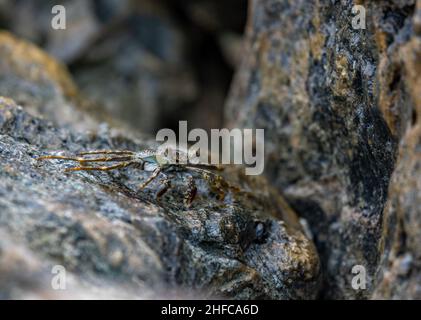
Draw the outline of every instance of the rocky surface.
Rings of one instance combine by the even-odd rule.
[[[419,140],[419,131],[411,128],[419,125],[421,49],[420,38],[420,1],[319,1],[253,0],[251,5],[247,31],[246,56],[235,80],[227,106],[226,114],[231,126],[265,128],[267,154],[265,172],[299,214],[308,221],[325,270],[323,296],[329,298],[368,298],[373,296],[378,298],[401,297],[409,298],[419,296],[419,268],[420,196],[419,145],[410,141]],[[366,268],[368,279],[366,290],[354,290],[351,286],[353,265],[361,265]],[[352,7],[356,4],[365,5],[367,26],[365,30],[352,29]],[[405,265],[403,276],[396,270],[401,264]]]
[[[180,27],[165,7],[155,1],[144,1],[140,3],[134,2],[119,16],[109,17],[99,36],[90,44],[88,49],[81,52],[78,61],[72,63],[72,68],[76,81],[86,95],[101,105],[115,117],[129,123],[135,130],[152,133],[161,128],[164,121],[176,112],[184,112],[186,104],[192,104],[199,94],[199,87],[194,76],[194,71],[187,57],[187,40]],[[123,4],[115,4],[117,8]]]
[[[160,186],[158,182],[142,192],[138,192],[138,186],[149,174],[134,168],[108,173],[64,173],[64,169],[71,164],[60,161],[36,162],[38,156],[52,153],[74,154],[83,150],[102,149],[121,149],[140,150],[156,146],[153,141],[133,132],[102,112],[81,94],[65,67],[36,46],[5,32],[0,32],[0,94],[4,95],[0,99],[0,298],[203,298],[208,297],[289,299],[294,298],[315,298],[319,292],[321,271],[315,247],[306,236],[295,214],[275,190],[270,187],[265,179],[250,179],[243,176],[243,169],[226,168],[226,180],[207,180],[197,177],[199,194],[190,208],[183,204],[187,173],[181,172],[174,177],[172,190],[159,202],[154,197]],[[66,268],[66,291],[53,290],[51,284],[54,277],[52,269],[56,264]],[[236,187],[230,187],[222,181],[226,181]]]
[[[24,107],[35,116],[44,116],[63,126],[67,126],[72,123],[76,129],[86,130],[96,128],[98,122],[81,110],[87,105],[81,99],[75,84],[71,79],[65,67],[59,63],[45,52],[30,43],[20,39],[5,31],[0,31],[0,81],[1,95],[11,97],[20,105]]]
[[[36,46],[7,32],[0,32],[0,94],[6,96],[1,98],[0,109],[0,223],[2,235],[0,262],[1,277],[0,284],[2,298],[124,297],[141,298],[189,297],[184,291],[197,291],[193,297],[270,298],[313,298],[318,294],[320,269],[314,246],[304,235],[295,215],[279,196],[262,181],[255,187],[256,182],[239,180],[240,192],[229,194],[224,201],[216,198],[214,187],[205,181],[200,181],[199,196],[192,208],[182,207],[184,175],[178,177],[175,190],[161,203],[154,201],[157,185],[143,193],[137,193],[137,186],[147,174],[134,170],[98,175],[71,175],[63,174],[64,163],[36,163],[35,158],[49,151],[72,153],[85,149],[99,149],[108,148],[141,150],[152,143],[128,130],[108,129],[107,121],[112,128],[116,121],[104,113],[100,105],[95,105],[83,97],[65,67]],[[107,42],[122,41],[121,46],[109,53],[108,60],[123,61],[129,54],[128,64],[135,62],[134,57],[143,52],[142,46],[133,46],[133,38],[128,40],[124,33],[117,33],[116,37],[105,40],[89,51],[95,59],[106,53]],[[51,268],[56,264],[64,265],[68,273],[68,288],[64,293],[51,290]],[[89,84],[100,84],[99,79],[110,78],[108,73],[98,75],[93,69],[86,73]],[[150,67],[160,62],[146,52],[139,61]],[[129,65],[122,68],[135,76],[144,77],[139,68]],[[62,60],[72,60],[72,48],[64,48]],[[115,95],[104,89],[101,102],[112,100]],[[77,35],[71,26],[68,41],[75,43]],[[34,14],[17,5],[20,13]],[[38,12],[48,5],[30,7]],[[227,180],[239,178],[233,171]],[[36,36],[43,30],[29,30]],[[53,44],[46,44],[56,56]],[[111,69],[111,74],[120,74],[119,70]],[[16,28],[29,26],[17,23]],[[119,88],[117,79],[112,87]],[[106,65],[94,67],[100,71]],[[253,195],[255,189],[260,191],[259,195]],[[22,30],[23,36],[32,38]],[[122,104],[116,99],[114,106]]]
[[[220,127],[222,123],[223,105],[235,67],[239,60],[238,55],[246,14],[247,0],[216,1],[212,0],[139,0],[67,0],[59,2],[66,10],[66,29],[55,30],[51,27],[52,9],[57,1],[26,1],[0,0],[0,26],[24,39],[36,44],[67,66],[84,94],[97,104],[98,108],[111,114],[113,118],[125,122],[138,132],[153,133],[163,127],[174,127],[173,118],[187,119],[195,126],[207,129]]]
[[[0,33],[0,232],[0,298],[197,298],[220,297],[254,299],[329,298],[421,298],[421,157],[421,1],[357,1],[251,0],[244,51],[234,30],[241,24],[233,12],[244,5],[243,1],[160,1],[118,1],[68,1],[70,27],[59,35],[48,26],[51,2],[19,2],[4,0],[0,2],[0,25],[39,45],[66,64],[82,88],[82,94],[64,66],[36,46],[4,31]],[[266,177],[244,177],[242,168],[225,167],[224,180],[195,177],[199,188],[198,197],[189,208],[182,203],[189,171],[176,173],[172,188],[159,202],[155,198],[159,182],[139,193],[138,186],[149,174],[133,168],[113,172],[63,173],[72,164],[58,160],[38,162],[35,157],[51,153],[70,154],[92,149],[122,149],[137,150],[156,146],[152,140],[135,132],[139,128],[151,132],[154,128],[171,126],[168,121],[176,115],[193,121],[199,127],[219,127],[222,102],[229,77],[225,64],[236,66],[243,56],[225,111],[230,127],[265,128]],[[68,289],[63,291],[52,290],[52,267],[58,264],[66,267]],[[367,16],[366,30],[352,29],[352,5],[365,5]],[[362,265],[367,270],[367,289],[358,291],[351,287],[354,265]],[[140,32],[146,28],[153,39]]]
[[[384,254],[380,282],[373,296],[378,297],[413,299],[421,299],[421,176],[421,79],[420,75],[421,69],[421,2],[418,0],[413,19],[413,28],[419,36],[414,36],[408,41],[399,47],[397,55],[401,56],[401,62],[406,79],[406,90],[411,98],[413,104],[412,115],[412,120],[401,140],[396,168],[392,176],[389,191],[389,196],[385,210],[385,216],[390,225],[396,224],[397,228],[389,227],[394,233],[389,232],[388,241],[392,242],[390,255]]]
[[[174,180],[174,189],[158,203],[154,198],[158,185],[139,193],[136,188],[147,174],[135,168],[120,172],[64,174],[63,169],[69,165],[58,161],[38,163],[35,158],[52,151],[70,153],[93,149],[127,149],[140,150],[151,145],[104,133],[100,136],[77,134],[56,127],[27,113],[11,100],[1,97],[0,104],[0,225],[2,230],[19,243],[53,263],[59,264],[87,282],[113,281],[141,291],[143,287],[160,289],[164,286],[196,289],[205,295],[223,296],[239,298],[313,298],[317,295],[319,268],[317,254],[311,242],[303,234],[294,214],[278,195],[262,181],[246,181],[239,177],[234,183],[241,188],[235,192],[228,188],[224,199],[219,198],[214,185],[198,177],[199,195],[191,208],[183,206],[184,173],[180,173]],[[233,181],[235,172],[227,176]],[[251,190],[261,190],[257,196]],[[264,233],[255,235],[263,227]],[[1,291],[8,287],[1,285]]]

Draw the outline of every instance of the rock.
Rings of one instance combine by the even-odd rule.
[[[114,119],[129,125],[138,132],[153,134],[162,127],[174,127],[173,119],[188,120],[193,126],[208,129],[222,126],[222,110],[233,72],[232,64],[237,62],[231,56],[231,52],[238,50],[238,45],[228,45],[224,39],[240,37],[245,19],[246,0],[237,0],[228,2],[200,1],[188,1],[142,0],[141,2],[128,0],[81,0],[60,2],[66,10],[66,28],[58,30],[51,28],[51,22],[54,16],[51,11],[56,2],[50,0],[41,2],[4,0],[0,4],[0,25],[14,34],[39,46],[68,67],[82,92],[94,105],[95,112],[111,114]],[[212,21],[217,23],[211,28],[199,17],[204,14]]]
[[[421,123],[421,1],[355,1],[251,0],[244,50],[237,29],[241,19],[234,11],[245,3],[240,0],[227,3],[211,1],[142,1],[142,7],[131,1],[73,1],[80,10],[66,2],[71,18],[69,28],[62,33],[52,32],[49,23],[51,1],[33,5],[5,0],[0,2],[0,23],[16,33],[39,44],[68,64],[89,100],[83,97],[62,65],[36,47],[7,33],[0,33],[0,93],[8,98],[0,98],[0,298],[40,298],[103,297],[107,298],[220,297],[252,299],[332,298],[421,299],[421,192],[420,177]],[[266,177],[245,177],[241,168],[226,167],[223,180],[196,178],[200,192],[190,208],[182,203],[189,171],[175,174],[171,191],[159,202],[154,198],[159,186],[156,182],[140,193],[137,186],[148,174],[134,168],[106,173],[62,173],[71,164],[61,161],[36,162],[34,158],[47,153],[73,154],[87,149],[140,149],[157,147],[153,140],[134,134],[133,128],[150,132],[167,124],[172,117],[185,118],[204,128],[219,127],[219,116],[231,66],[237,65],[240,56],[244,56],[226,105],[226,116],[231,127],[265,128]],[[69,289],[64,292],[51,289],[52,268],[58,264],[66,267]],[[360,31],[352,28],[353,4],[365,6],[367,27]],[[351,286],[355,265],[363,266],[367,273],[367,290],[356,290]],[[132,124],[132,129],[116,122],[107,113]],[[35,26],[21,22],[35,20]],[[18,7],[19,15],[10,16]]]
[[[65,66],[36,46],[7,32],[2,31],[0,35],[0,84],[1,94],[13,99],[28,112],[35,116],[50,120],[56,125],[81,132],[89,131],[94,134],[107,129],[109,124],[116,131],[120,130],[128,132],[128,125],[116,119],[101,106],[94,103],[81,93]],[[141,133],[130,131],[132,137],[143,137]]]
[[[420,40],[417,26],[418,22],[420,1],[357,2],[365,6],[367,26],[365,30],[352,29],[352,8],[356,1],[327,2],[323,1],[252,0],[247,28],[246,53],[242,65],[236,76],[227,105],[226,115],[232,127],[265,128],[266,175],[285,196],[290,205],[308,222],[321,258],[325,276],[323,294],[327,298],[370,298],[375,291],[379,293],[384,272],[399,229],[398,221],[405,221],[408,229],[407,248],[415,256],[414,243],[419,243],[419,226],[408,226],[419,221],[419,171],[415,164],[397,157],[401,148],[400,143],[419,114],[420,88]],[[354,265],[363,265],[367,272],[367,290],[354,290],[351,285],[353,275],[351,271]],[[411,294],[404,294],[404,290],[396,289],[395,296],[408,297],[420,287],[415,284],[420,275],[416,272],[408,282],[400,277],[392,286],[411,287]],[[385,208],[387,202],[396,202],[407,206],[405,218],[399,218],[396,209]],[[389,188],[394,169],[402,166],[403,173],[398,168],[395,172],[397,186]],[[391,296],[384,291],[379,296],[386,298]]]
[[[160,292],[168,290],[182,291],[187,288],[205,297],[254,298],[289,299],[294,298],[315,298],[318,293],[320,271],[318,257],[312,242],[305,237],[295,214],[264,178],[248,179],[241,170],[227,168],[225,181],[234,187],[197,177],[199,195],[190,208],[183,204],[186,174],[182,171],[175,176],[172,189],[159,202],[154,198],[159,184],[155,184],[141,192],[136,188],[148,174],[138,169],[130,168],[120,171],[67,174],[62,170],[70,165],[60,160],[36,161],[39,156],[52,153],[74,154],[83,150],[100,149],[126,149],[139,150],[153,146],[153,141],[139,141],[105,132],[100,135],[87,134],[54,126],[51,122],[35,117],[9,99],[1,97],[0,102],[0,230],[9,240],[0,244],[8,250],[0,250],[0,270],[11,270],[13,261],[1,255],[14,251],[14,246],[22,248],[17,259],[25,260],[22,268],[32,270],[27,276],[7,277],[7,285],[0,285],[0,296],[19,298],[26,297],[28,286],[37,297],[64,297],[51,291],[51,266],[62,265],[69,273],[72,285],[65,293],[71,296],[89,296],[99,288],[111,288],[110,297],[125,297],[127,292],[134,292],[132,298],[161,297]],[[37,280],[31,277],[37,274],[43,275]],[[226,196],[222,199],[219,189],[223,190]],[[28,284],[19,286],[21,280]]]
[[[32,1],[25,1],[21,2],[8,0],[2,0],[3,5],[0,8],[0,18],[5,28],[11,31],[15,34],[45,48],[53,56],[63,62],[69,63],[74,60],[101,34],[102,30],[101,24],[96,17],[95,10],[94,1],[74,0],[76,1],[63,1],[60,3],[50,0],[40,2]],[[65,10],[66,22],[64,29],[54,29],[52,26],[52,18],[58,14],[51,11],[55,5],[59,5],[63,6]],[[125,1],[120,1],[123,7]]]
[[[75,129],[82,130],[95,129],[98,125],[98,121],[79,109],[87,109],[87,105],[80,96],[77,88],[67,71],[65,67],[43,51],[30,43],[15,37],[11,34],[7,32],[0,32],[0,82],[1,94],[12,98],[35,116],[42,116],[47,118],[62,126],[67,126],[71,123]]]
[[[186,38],[168,12],[158,5],[144,5],[136,6],[131,14],[124,17],[94,43],[90,47],[73,67],[73,71],[75,79],[84,94],[92,100],[101,105],[114,117],[128,123],[133,129],[147,133],[153,133],[160,129],[163,123],[176,112],[180,112],[185,105],[193,103],[198,96],[198,88],[190,62],[186,60],[187,52]]]
[[[384,212],[388,236],[385,241],[390,251],[383,255],[380,276],[380,282],[373,295],[376,298],[382,298],[421,299],[421,217],[420,213],[421,201],[421,124],[420,116],[421,112],[421,79],[420,75],[421,69],[421,38],[419,34],[400,47],[398,53],[402,58],[402,67],[406,76],[406,89],[411,97],[414,105],[412,117],[412,121],[400,142],[399,153],[396,168],[392,176],[389,191],[389,195]],[[414,15],[414,26],[421,12],[421,3],[419,0]]]
[[[79,277],[67,271],[62,282],[54,281],[58,273],[55,271],[63,267],[41,257],[23,245],[17,243],[5,233],[0,232],[0,299],[67,299],[155,299],[191,299],[194,297],[187,292],[179,290],[154,291],[146,287],[136,291],[131,288],[112,281],[107,283],[102,279],[96,279],[95,283],[84,281]],[[201,297],[196,294],[196,298]],[[63,287],[59,287],[60,283]]]

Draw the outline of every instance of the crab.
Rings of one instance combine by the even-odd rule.
[[[168,150],[164,151],[147,149],[137,152],[132,151],[106,150],[89,151],[79,153],[75,156],[48,155],[37,158],[37,161],[54,159],[78,162],[79,166],[68,168],[64,170],[65,172],[84,171],[107,171],[116,170],[132,166],[151,173],[151,175],[139,186],[139,190],[142,190],[161,175],[163,178],[156,194],[157,201],[171,188],[171,180],[168,174],[183,171],[191,171],[197,173],[208,182],[212,182],[212,189],[218,192],[219,198],[223,197],[223,193],[220,189],[226,184],[221,176],[213,172],[223,170],[221,166],[210,164],[194,163],[189,160],[185,152],[178,150]],[[197,189],[195,181],[192,175],[188,172],[187,190],[184,196],[184,204],[190,206],[197,194]],[[96,166],[92,163],[98,163],[103,164]]]

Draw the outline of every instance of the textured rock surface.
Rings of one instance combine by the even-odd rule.
[[[83,132],[90,131],[107,130],[107,126],[111,125],[115,130],[120,130],[138,137],[144,136],[140,133],[130,131],[127,124],[115,118],[102,107],[81,94],[65,66],[36,46],[5,31],[0,31],[0,94],[13,99],[17,104],[21,106],[32,115],[50,120],[56,125],[70,129]]]
[[[402,71],[406,78],[406,89],[413,103],[412,121],[401,141],[396,169],[392,177],[389,192],[389,198],[385,210],[385,215],[389,224],[397,223],[398,228],[388,227],[396,232],[390,235],[388,241],[392,242],[390,255],[383,255],[384,269],[380,283],[376,289],[374,297],[387,298],[421,299],[421,117],[421,31],[421,2],[418,1],[413,20],[413,27],[418,36],[414,36],[399,48],[397,55],[401,56]]]
[[[158,184],[138,193],[136,188],[147,175],[137,169],[129,169],[120,172],[64,174],[63,169],[69,165],[58,161],[38,163],[35,158],[52,150],[70,153],[91,149],[128,149],[139,150],[152,145],[105,132],[100,135],[75,133],[55,127],[50,123],[32,116],[7,98],[0,98],[0,228],[11,240],[49,264],[42,263],[39,270],[30,261],[22,266],[44,275],[48,265],[61,264],[75,277],[75,291],[68,294],[78,295],[79,285],[92,291],[92,287],[116,283],[137,293],[132,297],[158,296],[163,288],[198,290],[204,296],[224,296],[238,298],[315,298],[319,287],[319,262],[314,246],[304,235],[295,215],[275,191],[269,188],[265,180],[247,180],[238,172],[227,169],[227,181],[239,187],[239,192],[225,186],[225,199],[218,199],[215,184],[197,178],[199,195],[190,209],[183,205],[184,173],[178,173],[173,182],[174,188],[158,203],[154,197]],[[10,284],[0,286],[1,296],[21,297],[22,290],[11,290],[11,277],[0,278]],[[264,237],[256,238],[256,226],[261,223],[265,228]],[[0,267],[10,271],[9,259],[4,258]],[[126,296],[117,290],[111,296]],[[0,251],[7,255],[10,249]],[[258,194],[253,194],[253,190],[260,190]],[[1,245],[8,248],[7,241]]]
[[[415,271],[405,277],[399,277],[389,284],[390,291],[380,289],[387,276],[397,272],[384,268],[392,246],[396,245],[399,222],[404,225],[405,243],[401,249],[411,251],[410,255],[403,258],[405,264],[409,259],[417,266],[415,252],[419,252],[420,190],[420,174],[415,143],[398,158],[399,142],[419,117],[420,87],[420,1],[395,1],[321,1],[253,0],[251,5],[247,31],[247,54],[237,75],[227,106],[226,114],[232,126],[265,128],[267,154],[265,172],[284,194],[291,205],[308,221],[321,257],[325,273],[324,296],[334,298],[369,298],[377,287],[377,297],[411,297],[420,287],[416,284],[419,274]],[[351,286],[352,270],[353,265],[364,265],[368,276],[367,290],[353,290]],[[351,9],[354,4],[364,4],[367,15],[367,29],[354,31],[351,24],[353,16]],[[393,185],[389,191],[392,172],[397,165]],[[419,135],[419,131],[413,130],[412,135]],[[390,207],[384,209],[388,198]]]
[[[49,53],[64,62],[72,61],[77,58],[101,32],[101,27],[100,23],[96,18],[94,8],[94,1],[74,0],[65,0],[58,3],[52,0],[36,1],[20,1],[2,0],[0,4],[0,20],[2,28],[6,28],[16,34],[30,41],[39,45],[43,45]],[[63,5],[66,11],[66,29],[55,30],[51,26],[51,21],[53,16],[52,9],[56,5]],[[127,6],[127,1],[121,0],[121,7]],[[121,12],[116,11],[117,14]]]
[[[73,64],[73,71],[76,81],[88,97],[104,106],[114,117],[122,119],[139,131],[150,132],[160,129],[162,122],[183,106],[193,103],[198,94],[198,87],[191,64],[187,59],[187,39],[166,8],[156,1],[145,1],[141,3],[132,2],[130,14],[126,14],[119,17],[108,18],[108,28],[104,28],[102,35],[82,53],[78,64]],[[123,5],[114,4],[118,7]]]
[[[235,55],[238,50],[246,15],[247,0],[193,0],[140,0],[64,0],[59,3],[66,8],[66,29],[55,30],[51,27],[52,7],[58,3],[52,0],[31,1],[0,0],[0,26],[21,37],[40,46],[47,52],[68,66],[82,92],[104,110],[143,133],[153,133],[160,128],[174,126],[174,119],[187,119],[195,126],[207,129],[221,127],[224,102],[233,73],[233,67],[239,60]]]
[[[93,129],[97,127],[97,121],[91,117],[85,112],[79,111],[87,105],[81,99],[74,83],[71,79],[66,69],[59,63],[43,51],[32,44],[18,38],[7,32],[1,31],[0,36],[0,94],[4,96],[11,97],[20,105],[24,107],[35,116],[45,116],[52,120],[56,123],[65,126],[71,124],[78,129]]]
[[[182,204],[186,174],[176,174],[173,189],[158,203],[153,197],[159,185],[154,184],[142,193],[135,190],[147,174],[131,168],[120,172],[64,174],[63,169],[70,164],[57,161],[37,163],[34,158],[47,152],[75,153],[82,150],[108,148],[137,150],[154,144],[107,116],[103,110],[141,124],[145,131],[164,125],[175,113],[204,118],[210,127],[216,127],[225,80],[210,54],[216,43],[233,45],[223,32],[228,24],[238,25],[223,1],[147,1],[134,12],[135,1],[66,1],[71,18],[68,30],[59,35],[48,26],[52,2],[20,2],[0,0],[0,24],[39,44],[68,64],[87,95],[100,103],[96,106],[82,97],[65,68],[40,49],[5,32],[0,32],[0,95],[9,97],[0,99],[0,298],[71,298],[75,297],[156,298],[227,296],[237,298],[314,298],[318,295],[327,298],[421,298],[421,76],[421,0],[383,1],[251,0],[244,58],[227,103],[226,115],[231,126],[264,128],[266,133],[266,175],[278,191],[271,188],[265,178],[249,179],[233,168],[226,168],[225,179],[242,191],[225,187],[226,197],[218,200],[215,183],[197,178],[200,194],[190,209]],[[69,290],[60,293],[51,289],[51,267],[57,264],[67,267]],[[351,289],[352,266],[363,265],[368,271],[367,290]],[[351,26],[353,4],[364,4],[367,14],[367,29],[355,31]],[[290,206],[306,221],[321,259],[321,266],[312,242],[307,239]],[[238,46],[223,51],[232,65],[237,65]],[[200,113],[181,112],[180,105],[198,104]],[[197,44],[212,44],[196,51],[186,47],[187,40]],[[128,114],[145,115],[140,118],[121,116],[122,110]],[[140,31],[150,29],[153,40]],[[36,29],[21,21],[35,21]],[[230,2],[235,9],[242,0]],[[289,205],[277,193],[281,190]],[[140,88],[151,94],[138,94]],[[266,231],[259,235],[262,225]]]

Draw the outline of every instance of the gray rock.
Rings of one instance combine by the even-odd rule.
[[[75,79],[84,94],[99,105],[104,107],[113,117],[126,122],[134,129],[148,133],[152,133],[159,129],[164,121],[176,112],[184,111],[182,106],[193,103],[198,94],[198,86],[194,77],[192,68],[186,58],[186,39],[177,26],[165,13],[156,14],[153,10],[139,9],[136,15],[126,17],[125,22],[115,27],[110,34],[101,38],[90,47],[81,60],[80,66],[74,66],[73,71]]]
[[[420,43],[417,31],[420,1],[360,1],[366,8],[367,26],[366,30],[354,30],[351,23],[353,1],[321,1],[252,0],[247,30],[247,46],[244,61],[237,74],[227,105],[226,115],[232,127],[264,128],[266,141],[266,175],[284,194],[291,205],[309,224],[325,270],[324,296],[331,298],[369,298],[383,277],[384,263],[388,258],[399,226],[396,212],[385,212],[386,201],[398,195],[390,193],[389,186],[394,169],[398,164],[399,143],[419,113],[420,73]],[[363,265],[367,271],[367,290],[354,290],[351,286],[353,265]],[[407,204],[419,213],[419,186],[408,196]],[[413,167],[407,173],[419,182],[419,171]],[[411,234],[408,245],[419,241],[417,234]],[[406,218],[419,221],[414,212]]]
[[[31,114],[41,117],[46,117],[58,124],[62,126],[68,126],[72,124],[73,128],[83,130],[90,130],[98,127],[98,115],[94,118],[85,112],[80,111],[87,108],[87,104],[80,96],[77,88],[73,81],[69,75],[66,68],[42,50],[27,41],[22,40],[7,32],[1,30],[0,35],[0,86],[2,95],[13,98],[18,104],[26,108]]]
[[[241,32],[246,12],[245,8],[246,0],[238,0],[215,4],[211,1],[180,1],[144,0],[140,1],[122,0],[68,0],[60,2],[66,10],[66,28],[58,30],[51,28],[51,22],[54,16],[51,11],[56,2],[51,0],[41,1],[24,1],[2,0],[0,4],[0,25],[14,34],[37,45],[69,67],[83,94],[90,99],[98,113],[109,113],[116,119],[126,123],[139,132],[153,133],[162,127],[174,126],[172,119],[187,119],[198,127],[208,129],[222,126],[222,109],[232,74],[231,68],[221,55],[220,43],[227,30]],[[203,24],[206,19],[197,16],[196,11],[208,13],[209,20],[218,22],[216,29],[209,30]],[[227,58],[231,49],[225,49]],[[240,10],[242,15],[236,14]]]
[[[0,5],[0,21],[3,26],[15,34],[45,48],[47,52],[51,54],[62,62],[70,62],[75,60],[102,32],[102,27],[100,21],[96,18],[94,1],[75,0],[75,1],[64,0],[59,3],[51,0],[40,1],[20,1],[2,0],[2,5]],[[66,22],[65,29],[59,29],[57,30],[52,27],[52,19],[56,15],[51,12],[55,5],[60,5],[64,7],[66,16]],[[126,7],[124,1],[120,1],[122,7]]]
[[[64,266],[76,281],[75,289],[80,283],[89,288],[116,283],[118,288],[127,288],[138,293],[145,288],[157,296],[165,288],[197,291],[204,297],[215,296],[247,299],[258,298],[288,299],[293,298],[314,298],[318,293],[320,272],[318,258],[312,242],[306,238],[294,213],[264,179],[250,180],[243,176],[243,171],[227,168],[226,181],[240,189],[236,189],[197,177],[199,194],[191,207],[184,207],[185,173],[181,172],[175,176],[172,189],[159,203],[155,198],[157,183],[139,193],[137,187],[147,174],[135,168],[107,173],[102,172],[65,174],[62,170],[70,165],[59,160],[40,162],[35,159],[47,153],[56,152],[71,154],[90,149],[125,149],[140,150],[154,144],[147,141],[140,143],[126,137],[104,132],[99,136],[74,132],[53,126],[50,122],[32,116],[8,98],[0,98],[0,231],[7,234],[12,242],[51,265],[58,264]],[[2,296],[23,297],[18,293],[10,293],[10,284],[0,288]],[[256,236],[256,228],[264,226],[264,233]],[[46,266],[42,264],[43,269],[33,271],[42,273]],[[220,198],[221,189],[225,194],[224,199]],[[78,295],[78,289],[68,294]],[[117,291],[116,296],[124,296],[122,292]],[[136,293],[133,297],[144,297]]]

